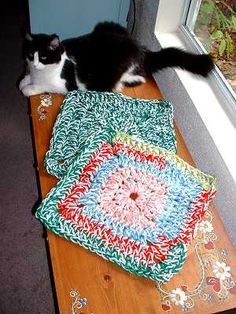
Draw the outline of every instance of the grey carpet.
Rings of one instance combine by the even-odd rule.
[[[29,120],[27,99],[22,96],[16,87],[16,80],[22,70],[21,45],[22,40],[21,33],[22,26],[27,23],[27,9],[25,1],[9,1],[1,5],[0,18],[0,135],[0,226],[1,233],[0,252],[0,314],[50,314],[55,312],[54,307],[45,244],[42,234],[43,230],[41,225],[31,213],[32,208],[38,197],[35,172],[33,165],[34,161]]]

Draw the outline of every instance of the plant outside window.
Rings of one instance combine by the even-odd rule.
[[[228,81],[235,92],[236,92],[236,0],[226,0],[222,1],[212,0],[202,0],[194,28],[191,29],[206,49],[213,57],[216,63]]]

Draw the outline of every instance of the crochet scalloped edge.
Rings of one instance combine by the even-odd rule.
[[[140,264],[137,259],[130,257],[120,258],[123,256],[114,249],[105,245],[101,245],[101,241],[94,236],[91,239],[87,234],[82,232],[78,233],[78,231],[73,228],[73,223],[68,221],[57,213],[56,214],[54,209],[47,209],[47,213],[43,214],[44,208],[41,208],[40,212],[36,212],[36,217],[50,230],[51,230],[61,237],[63,237],[85,248],[111,262],[112,262],[121,267],[125,270],[139,276],[147,278],[164,283],[169,281],[183,266],[187,255],[187,246],[181,243],[173,246],[165,260],[151,267],[144,264]],[[51,223],[45,216],[48,216],[49,212],[51,212],[53,218]],[[64,233],[60,232],[63,227]]]
[[[149,103],[166,103],[166,104],[171,106],[172,110],[173,109],[173,105],[168,101],[164,99],[148,99],[133,97],[129,96],[119,92],[110,92],[104,91],[106,92],[96,91],[91,91],[87,90],[87,91],[78,90],[74,90],[67,93],[67,96],[71,97],[75,96],[78,97],[85,95],[90,95],[94,96],[95,94],[99,96],[112,96],[116,97],[118,96],[119,98],[128,99],[135,101],[139,101]]]

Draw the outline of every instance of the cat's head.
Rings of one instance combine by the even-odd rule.
[[[42,34],[31,34],[27,33],[25,36],[24,51],[24,56],[27,62],[37,69],[43,69],[46,65],[58,63],[61,59],[61,56],[64,51],[62,44],[60,42],[59,37],[55,34],[50,35]]]

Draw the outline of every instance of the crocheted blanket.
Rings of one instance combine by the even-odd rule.
[[[193,238],[196,225],[202,218],[216,191],[216,182],[214,177],[205,174],[189,165],[173,153],[132,136],[122,133],[118,133],[111,144],[105,140],[101,142],[98,149],[90,156],[83,150],[63,178],[48,195],[36,212],[36,217],[40,219],[45,226],[57,234],[77,243],[128,271],[138,275],[162,282],[167,282],[183,266],[186,256],[187,247]]]
[[[176,152],[176,141],[173,126],[173,112],[172,105],[166,101],[136,99],[128,97],[115,93],[102,93],[89,91],[85,92],[81,91],[74,91],[69,93],[64,101],[59,115],[55,124],[49,150],[45,159],[45,167],[49,173],[59,178],[63,177],[66,173],[70,165],[77,159],[77,154],[81,152],[86,153],[88,157],[100,143],[105,140],[110,143],[117,132],[122,131],[128,134],[137,136],[142,139],[171,151]],[[88,147],[92,148],[89,151]]]

